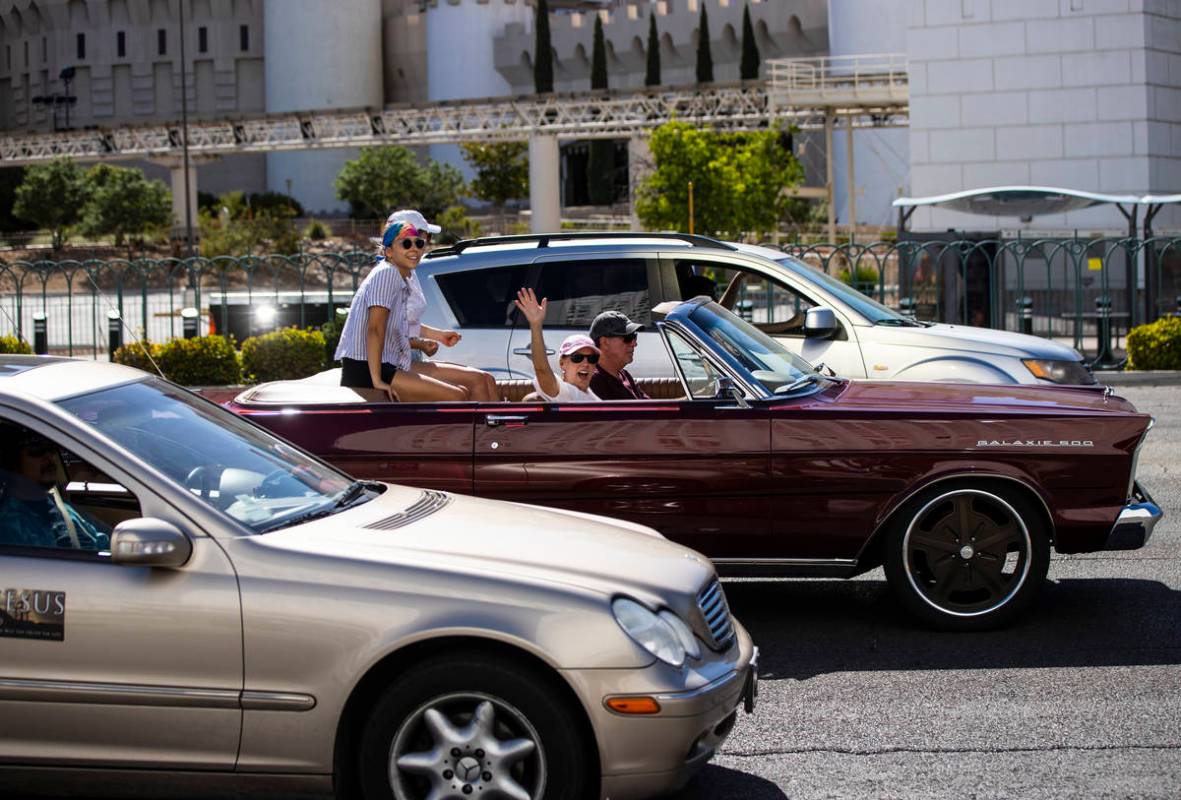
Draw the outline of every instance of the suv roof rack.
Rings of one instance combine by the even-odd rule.
[[[460,254],[465,250],[474,246],[536,242],[539,249],[547,247],[551,241],[562,241],[584,239],[665,239],[681,241],[697,247],[734,251],[738,249],[732,245],[710,237],[700,235],[671,232],[631,232],[609,231],[597,232],[589,231],[549,233],[482,237],[472,239],[462,240],[454,244],[433,250],[424,257],[429,258]]]

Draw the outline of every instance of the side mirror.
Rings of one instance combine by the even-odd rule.
[[[173,524],[156,518],[144,517],[121,522],[114,529],[111,539],[111,558],[114,563],[132,566],[146,566],[170,568],[180,567],[188,561],[192,554],[192,544],[189,538]]]
[[[839,330],[839,326],[832,310],[821,305],[807,310],[805,319],[804,330],[804,337],[822,339],[829,338]]]

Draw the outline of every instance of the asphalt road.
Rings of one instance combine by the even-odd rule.
[[[1181,386],[1126,387],[1118,391],[1158,419],[1140,457],[1139,478],[1167,515],[1143,551],[1054,558],[1039,604],[1022,623],[1004,630],[980,634],[942,634],[915,627],[889,595],[880,570],[853,581],[739,581],[726,584],[731,606],[761,648],[761,695],[756,715],[742,717],[720,755],[677,796],[678,800],[765,800],[819,798],[974,798],[1181,798],[1181,495]]]
[[[677,797],[681,800],[804,798],[1181,798],[1181,492],[1181,386],[1121,387],[1118,392],[1158,419],[1141,455],[1138,477],[1167,515],[1147,547],[1139,551],[1054,558],[1040,601],[1026,621],[1005,630],[981,634],[942,634],[914,628],[889,595],[880,570],[855,581],[768,581],[727,583],[731,607],[761,647],[761,697],[757,713],[741,720],[719,756]]]

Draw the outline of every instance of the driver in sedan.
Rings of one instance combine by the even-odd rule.
[[[75,509],[64,496],[63,486],[65,479],[59,450],[53,443],[36,433],[19,426],[0,424],[0,439],[16,445],[4,448],[0,457],[0,543],[9,546],[87,550],[96,551],[109,549],[109,529]]]

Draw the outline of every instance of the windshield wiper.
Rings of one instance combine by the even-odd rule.
[[[337,510],[334,508],[320,508],[301,515],[282,520],[272,525],[266,526],[258,529],[258,533],[262,534],[297,525],[317,519],[332,515]]]
[[[336,500],[332,508],[333,511],[346,507],[358,499],[363,492],[371,488],[372,482],[358,480],[349,485]]]

